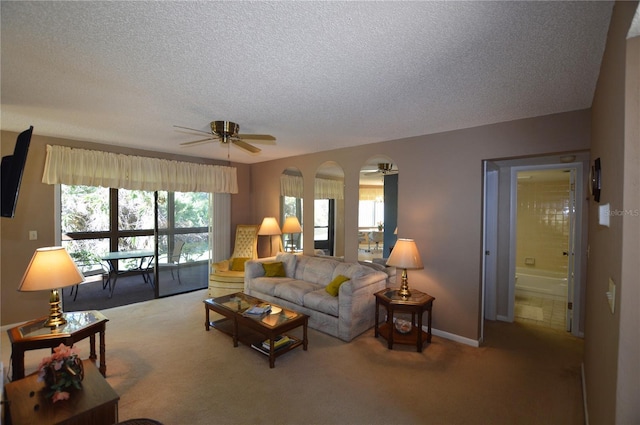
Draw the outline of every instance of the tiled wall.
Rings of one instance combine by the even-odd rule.
[[[568,177],[566,181],[518,181],[517,238],[516,267],[520,267],[566,273],[567,269],[567,256],[563,256],[563,251],[567,251],[570,226],[568,213],[570,184]]]

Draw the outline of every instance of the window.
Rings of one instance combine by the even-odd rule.
[[[373,228],[384,222],[384,202],[380,200],[359,200],[359,217],[358,226],[361,228]]]
[[[287,196],[281,196],[282,203],[281,207],[282,215],[280,225],[283,226],[286,217],[292,216],[296,216],[302,227],[303,226],[302,213],[302,198]],[[303,249],[302,235],[295,235],[283,234],[283,246],[287,249],[293,249],[297,251]],[[292,240],[289,239],[291,236]]]

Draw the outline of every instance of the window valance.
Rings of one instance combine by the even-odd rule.
[[[344,184],[342,181],[326,179],[319,178],[315,178],[315,199],[344,199]]]
[[[384,200],[384,191],[382,185],[377,187],[360,187],[359,192],[359,200],[363,201],[369,201]]]
[[[286,196],[298,198],[303,198],[304,189],[303,186],[303,177],[294,175],[282,174],[280,178],[280,188],[281,196]]]
[[[48,184],[82,185],[152,191],[163,190],[175,192],[238,193],[237,169],[232,167],[191,163],[154,158],[134,156],[98,151],[48,145],[42,182]]]

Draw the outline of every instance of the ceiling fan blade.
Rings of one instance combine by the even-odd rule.
[[[205,131],[191,128],[180,126],[175,125],[172,127],[183,129],[192,131],[200,133],[209,134],[210,136],[211,132],[209,131]]]
[[[213,141],[217,139],[213,137],[211,137],[203,139],[194,141],[186,142],[179,144],[182,146],[192,146],[200,144],[212,142]]]
[[[241,148],[251,153],[257,153],[261,151],[262,150],[250,144],[238,139],[231,139],[232,143]]]
[[[237,137],[243,139],[259,140],[270,141],[274,141],[277,139],[273,136],[264,134],[238,134]]]

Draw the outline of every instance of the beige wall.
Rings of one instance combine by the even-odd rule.
[[[305,190],[304,205],[304,222],[313,223],[313,177],[318,166],[325,161],[337,161],[345,170],[345,258],[354,262],[357,258],[357,221],[359,170],[369,157],[376,155],[388,155],[399,167],[399,197],[398,236],[415,238],[426,268],[409,272],[409,286],[427,292],[435,297],[433,324],[436,329],[475,341],[479,339],[481,286],[482,208],[482,160],[503,158],[579,150],[589,148],[589,110],[584,110],[431,135],[417,137],[270,161],[252,165],[252,182],[256,218],[279,215],[279,175],[286,168],[292,166],[299,168],[303,174]],[[303,237],[306,250],[313,246],[313,232],[306,232]]]
[[[585,335],[585,368],[587,403],[590,423],[637,423],[640,416],[638,405],[640,378],[637,364],[640,357],[637,314],[638,304],[638,259],[640,255],[637,244],[638,232],[638,217],[618,215],[610,216],[611,227],[598,226],[598,203],[590,202],[589,242],[590,250],[587,281],[587,305]],[[628,206],[638,205],[638,192],[632,190],[625,195],[625,186],[638,186],[638,133],[625,135],[625,99],[633,95],[636,103],[634,109],[626,111],[630,126],[638,123],[638,93],[625,88],[625,73],[627,48],[626,36],[638,2],[617,2],[614,8],[607,44],[592,108],[592,159],[602,158],[602,188],[600,205],[609,203],[611,210],[622,211]],[[606,296],[609,277],[617,284],[615,313],[610,312]],[[637,83],[639,77],[637,60],[638,42],[632,52],[635,52],[636,63],[631,65],[629,79]],[[623,236],[627,227],[636,232],[628,235],[636,240],[623,248]],[[630,272],[623,277],[623,256],[633,262],[625,264]],[[621,334],[621,323],[628,323],[625,334]],[[635,323],[631,326],[628,320],[635,316]],[[625,148],[631,156],[625,160]],[[624,349],[619,348],[624,341]]]
[[[36,318],[48,314],[48,294],[40,292],[28,293],[17,292],[17,288],[35,249],[45,246],[51,246],[55,244],[54,186],[43,184],[41,180],[44,165],[46,144],[53,144],[90,149],[95,149],[126,154],[187,161],[196,163],[221,164],[221,162],[191,157],[180,157],[163,153],[129,149],[113,146],[39,136],[37,128],[34,124],[34,131],[29,151],[16,210],[15,218],[0,218],[0,319],[2,325],[16,323]],[[14,149],[17,133],[1,131],[1,155],[10,155]],[[239,167],[238,179],[244,193],[248,193],[249,177],[248,167]],[[244,220],[243,214],[248,215],[248,194],[239,196],[236,203],[240,206],[238,216]],[[32,241],[27,237],[30,230],[37,230],[39,240]]]

